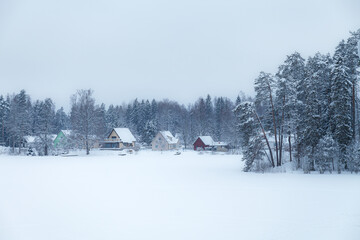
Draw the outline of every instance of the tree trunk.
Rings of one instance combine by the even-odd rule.
[[[288,138],[289,146],[290,160],[291,163],[292,161],[292,155],[291,140],[291,136],[290,134]]]
[[[283,126],[279,134],[279,163],[281,167],[282,164],[282,156],[283,140]]]
[[[88,137],[86,137],[86,144],[85,142],[86,146],[86,154],[89,155],[90,149],[89,151],[89,146]]]
[[[352,89],[352,121],[351,121],[353,133],[353,139],[355,139],[356,133],[355,123],[356,119],[356,115],[355,100],[356,95],[355,92],[356,83],[355,81],[357,80],[353,80]]]
[[[263,135],[265,139],[267,146],[269,150],[271,161],[272,167],[276,167],[275,166],[272,150],[267,137],[264,129],[259,117],[255,111],[254,113],[259,123],[263,133]]]
[[[273,103],[272,98],[271,88],[269,84],[268,86],[270,95],[270,101],[272,108],[272,114],[273,120],[274,132],[275,144],[276,158],[277,166],[279,166],[279,161],[278,150],[277,133],[277,131],[275,115],[275,111]]]

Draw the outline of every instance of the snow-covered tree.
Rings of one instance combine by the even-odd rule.
[[[210,96],[211,95],[207,95],[205,102],[205,118],[204,122],[205,126],[204,127],[204,131],[205,135],[212,135],[214,131],[213,120],[213,105],[212,100]]]
[[[34,113],[33,120],[34,124],[33,128],[33,132],[38,138],[38,151],[45,156],[49,154],[49,149],[52,148],[52,140],[51,135],[54,131],[55,106],[50,98],[48,98],[43,101],[38,101],[34,104],[33,115]]]
[[[282,84],[280,92],[280,99],[283,98],[284,120],[284,132],[287,132],[288,138],[289,146],[292,146],[292,137],[294,137],[297,155],[297,162],[299,168],[300,166],[300,155],[301,153],[299,137],[299,133],[302,129],[301,125],[302,121],[301,117],[304,111],[304,107],[303,104],[305,101],[306,92],[304,84],[305,78],[305,61],[297,51],[287,57],[283,64],[279,66],[279,69],[277,74]],[[290,151],[290,162],[292,159],[292,151]]]
[[[63,107],[61,107],[61,108],[57,110],[55,114],[54,133],[57,134],[62,130],[66,130],[71,128],[70,125],[70,119],[68,115],[65,112]]]
[[[258,108],[263,107],[264,111],[261,117],[263,123],[264,121],[264,128],[274,134],[275,149],[276,163],[277,166],[281,166],[282,162],[279,145],[278,136],[278,127],[279,127],[277,119],[278,119],[277,115],[277,111],[275,108],[274,90],[276,81],[276,77],[271,74],[267,73],[261,72],[259,76],[255,80],[255,89],[256,95],[255,100],[255,104]]]
[[[241,102],[234,110],[237,119],[236,124],[236,129],[239,133],[240,137],[240,141],[243,153],[243,161],[245,161],[245,166],[244,171],[248,171],[257,170],[263,171],[264,167],[268,167],[270,166],[275,167],[275,163],[271,147],[266,134],[259,117],[255,111],[254,103],[249,102]],[[265,151],[264,146],[264,139],[267,147],[267,151]],[[265,160],[265,156],[267,156],[268,164]]]
[[[347,147],[351,144],[353,135],[352,130],[351,124],[352,116],[351,110],[352,92],[352,84],[349,78],[348,73],[348,68],[344,65],[345,45],[344,41],[342,41],[337,48],[334,57],[334,64],[333,69],[331,75],[332,82],[331,95],[332,103],[331,101],[332,111],[333,117],[332,115],[331,124],[334,138],[339,145],[340,151],[340,159],[338,167],[338,171],[340,171],[347,168]]]
[[[327,134],[321,138],[316,146],[316,151],[314,152],[313,159],[315,164],[314,165],[315,170],[318,170],[321,174],[327,171],[331,172],[336,169],[335,168],[336,163],[337,164],[339,149],[337,144],[332,137],[329,133]]]
[[[24,139],[25,136],[31,133],[31,104],[30,97],[26,94],[25,90],[21,90],[19,94],[14,95],[10,100],[9,113],[6,125],[9,127],[7,127],[11,144],[13,148],[13,152],[16,145],[19,149],[20,154]]]
[[[86,155],[90,153],[90,148],[92,144],[93,138],[95,134],[96,126],[98,118],[97,119],[95,108],[95,100],[92,95],[93,95],[93,91],[90,89],[88,90],[78,90],[77,93],[72,96],[71,101],[71,111],[70,116],[72,127],[75,132],[79,142],[84,142],[85,147],[86,151]]]
[[[0,143],[4,144],[5,143],[7,139],[6,132],[6,120],[8,116],[9,112],[9,103],[1,94],[0,99]]]

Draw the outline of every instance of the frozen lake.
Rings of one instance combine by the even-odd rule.
[[[239,155],[227,155],[199,154],[195,152],[185,152],[177,156],[169,152],[165,153],[145,151],[136,154],[118,157],[117,152],[94,152],[91,156],[61,157],[33,157],[0,155],[0,240],[49,240],[142,239],[171,240],[190,239],[234,239],[280,240],[297,239],[360,240],[360,175],[350,174],[314,174],[306,175],[299,172],[257,174],[241,172],[243,164]]]

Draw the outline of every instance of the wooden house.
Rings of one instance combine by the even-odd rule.
[[[171,133],[170,131],[160,131],[155,137],[152,142],[152,150],[155,151],[163,151],[179,149],[180,145],[180,143],[179,139],[174,137]]]
[[[211,150],[214,144],[214,141],[211,136],[199,136],[195,141],[193,144],[194,148],[194,150]]]
[[[68,145],[70,145],[70,139],[72,138],[72,134],[73,135],[71,130],[60,130],[60,131],[55,138],[53,142],[53,144],[55,148],[68,148]]]
[[[105,140],[101,142],[101,145],[102,149],[118,149],[133,148],[135,147],[136,139],[128,128],[114,128]]]
[[[224,142],[215,142],[212,138],[211,136],[199,136],[195,141],[193,144],[194,148],[194,150],[203,150],[222,151],[227,151],[228,149],[228,144]]]

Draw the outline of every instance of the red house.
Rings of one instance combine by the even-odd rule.
[[[210,149],[214,147],[214,142],[211,136],[199,136],[193,144],[194,148],[194,150],[201,150]]]

